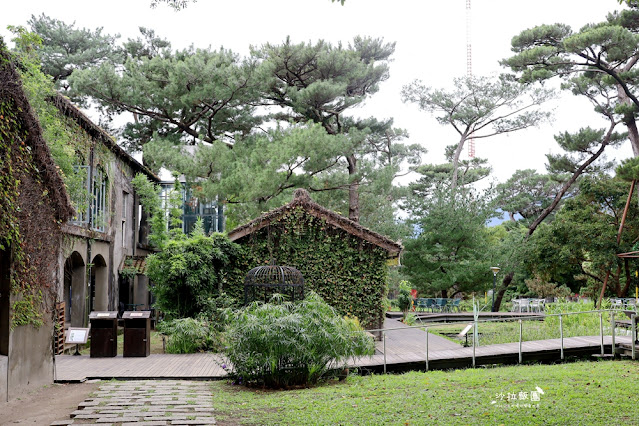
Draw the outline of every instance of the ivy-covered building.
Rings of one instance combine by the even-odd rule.
[[[81,327],[87,324],[88,316],[91,311],[114,311],[123,306],[127,309],[149,309],[151,301],[147,277],[143,275],[144,257],[152,251],[147,242],[148,231],[145,216],[131,181],[137,173],[144,173],[152,182],[159,183],[159,178],[120,147],[109,134],[96,125],[68,100],[57,94],[52,101],[62,117],[65,128],[60,130],[73,134],[76,163],[75,168],[83,173],[85,200],[75,200],[77,214],[63,226],[65,241],[59,260],[61,287],[59,298],[64,304],[67,325]]]
[[[362,325],[368,329],[382,328],[384,316],[383,300],[387,292],[387,281],[388,261],[399,256],[403,246],[386,237],[370,230],[351,220],[325,208],[314,202],[306,190],[296,189],[292,202],[264,214],[252,221],[229,232],[229,238],[247,249],[249,269],[274,262],[279,265],[293,266],[301,272],[305,280],[305,288],[315,291],[342,314],[357,317]]]
[[[156,176],[117,145],[113,138],[89,119],[67,99],[56,92],[49,78],[40,72],[39,67],[30,56],[11,56],[0,37],[0,402],[30,387],[54,382],[54,353],[61,349],[62,328],[87,326],[90,311],[118,310],[122,306],[131,309],[148,309],[151,301],[147,278],[143,274],[144,258],[152,250],[147,244],[148,228],[145,216],[131,182],[136,173],[142,173],[155,183],[160,182]]]
[[[52,340],[54,333],[54,309],[58,294],[57,260],[63,243],[62,224],[73,216],[74,212],[64,184],[53,161],[41,128],[24,93],[20,78],[0,37],[0,404],[29,389],[53,382],[54,370]]]

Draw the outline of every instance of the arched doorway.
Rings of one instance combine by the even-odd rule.
[[[85,263],[79,252],[75,251],[65,260],[64,271],[64,290],[63,299],[65,303],[65,321],[70,323],[71,326],[80,327],[83,325],[83,306],[85,283]]]
[[[93,258],[91,272],[91,281],[90,290],[91,292],[89,306],[90,311],[108,311],[108,269],[103,256],[98,254]]]

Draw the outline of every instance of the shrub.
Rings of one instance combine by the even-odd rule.
[[[219,290],[223,287],[228,275],[234,273],[234,269],[230,265],[240,256],[241,250],[240,246],[231,242],[227,237],[221,234],[215,234],[209,237],[204,235],[202,230],[196,228],[189,238],[169,240],[165,245],[163,251],[147,257],[147,275],[153,284],[152,291],[156,298],[156,306],[171,318],[194,317],[208,309],[211,299],[219,296]]]
[[[358,326],[356,321],[344,319],[318,295],[310,291],[305,300],[297,302],[285,302],[281,295],[275,295],[268,304],[254,302],[239,312],[231,321],[225,334],[227,343],[225,353],[233,368],[232,377],[245,384],[254,384],[277,388],[299,385],[314,384],[331,372],[336,372],[344,368],[346,362],[350,357],[372,354],[374,350],[373,340]]]
[[[530,292],[535,295],[542,298],[553,297],[565,297],[570,295],[571,291],[565,284],[560,286],[555,283],[546,282],[540,278],[536,277],[532,279],[525,280],[526,285]]]
[[[186,318],[172,320],[159,322],[157,330],[169,336],[169,340],[165,349],[167,353],[179,354],[218,350],[220,345],[220,333],[213,328],[209,327],[209,322],[204,319]]]
[[[417,322],[417,317],[415,313],[409,312],[410,313],[406,313],[403,319],[403,321],[406,325],[410,326],[414,326]]]
[[[218,332],[223,332],[230,320],[233,310],[239,308],[239,301],[223,292],[219,296],[208,298],[203,304],[202,310],[198,317],[208,321],[211,328]]]
[[[400,310],[404,313],[404,317],[406,317],[406,313],[411,310],[413,302],[413,297],[412,299],[410,284],[406,281],[401,281],[400,284],[399,293],[397,299],[397,303]]]

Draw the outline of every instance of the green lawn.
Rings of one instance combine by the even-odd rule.
[[[479,342],[481,346],[495,344],[519,342],[519,321],[495,321],[493,322],[478,322]],[[547,339],[560,338],[560,333],[557,316],[541,321],[523,321],[522,330],[523,341],[543,340]],[[564,337],[588,336],[600,334],[597,314],[592,314],[589,319],[585,314],[580,318],[575,316],[564,321]],[[462,344],[465,339],[456,337],[469,323],[458,323],[456,324],[447,324],[428,327],[428,331],[442,336]],[[609,336],[611,332],[610,322],[607,318],[603,324],[604,333]],[[629,335],[629,330],[621,328],[615,328],[616,335]],[[472,330],[468,334],[468,342],[472,345]]]
[[[563,337],[591,336],[600,334],[600,314],[596,312],[583,312],[593,308],[590,304],[578,303],[568,303],[560,302],[549,305],[546,311],[547,314],[562,314],[563,332]],[[478,323],[479,344],[483,346],[494,344],[519,342],[519,321],[487,321],[483,319]],[[523,320],[523,341],[551,339],[560,337],[560,330],[559,317],[555,315],[548,315],[542,320]],[[455,336],[469,323],[452,323],[450,324],[441,324],[427,327],[429,332],[439,334],[454,341],[461,343],[464,339],[459,339]],[[603,312],[601,317],[604,335],[611,335],[611,312]],[[616,335],[631,335],[628,328],[616,327],[615,331]],[[629,319],[623,312],[616,312],[616,319]],[[472,342],[470,334],[468,342]]]
[[[570,362],[557,365],[537,365],[430,372],[426,373],[413,372],[401,375],[352,376],[343,382],[333,382],[311,389],[268,391],[235,386],[223,381],[211,383],[218,424],[263,424],[368,425],[473,424],[545,424],[563,425],[590,424],[636,424],[639,418],[637,395],[639,380],[639,363],[631,361]],[[544,393],[536,393],[540,401],[530,401],[538,386]]]

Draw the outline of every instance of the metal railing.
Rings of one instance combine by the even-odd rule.
[[[559,322],[560,356],[561,361],[565,359],[564,334],[564,318],[575,315],[594,314],[599,314],[600,355],[605,357],[604,330],[604,322],[603,318],[605,313],[610,314],[610,326],[611,346],[612,356],[615,357],[616,341],[616,322],[615,318],[617,311],[613,309],[602,309],[600,310],[595,310],[571,312],[551,314],[542,314],[544,320],[550,317],[558,317]],[[481,323],[501,322],[499,323],[518,321],[519,328],[518,351],[518,361],[520,365],[523,362],[524,320],[533,321],[539,321],[539,316],[530,317],[532,316],[519,317],[515,316],[506,320],[502,318],[496,319],[479,319],[475,316],[471,324],[472,335],[472,366],[476,368],[476,349],[479,345],[478,330]],[[382,332],[383,366],[384,375],[387,371],[387,357],[386,336],[388,332],[403,330],[414,328],[422,330],[426,332],[425,347],[425,370],[429,371],[429,328],[452,326],[459,326],[459,323],[438,323],[431,323],[409,326],[375,329],[366,331],[373,332]],[[632,359],[636,361],[637,321],[637,314],[632,314],[630,318],[630,325],[632,340],[631,348],[632,354]]]

